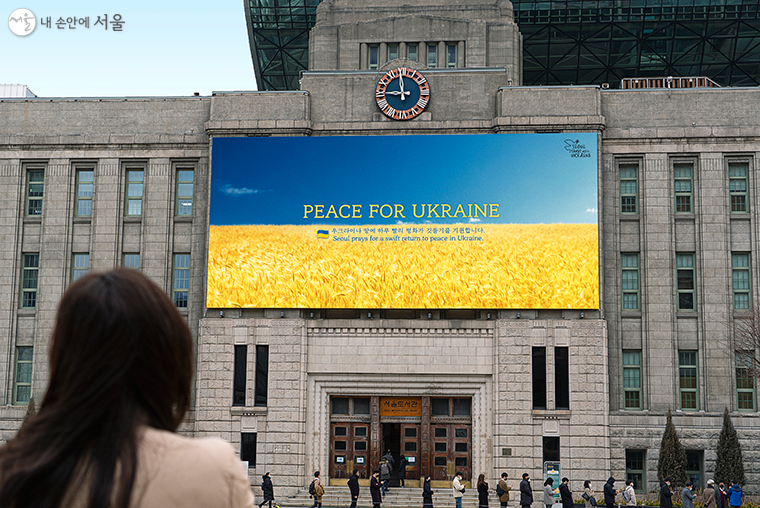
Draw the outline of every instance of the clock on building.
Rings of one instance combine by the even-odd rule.
[[[430,89],[429,84],[423,75],[414,69],[402,67],[390,70],[378,81],[376,88],[376,102],[381,111],[390,118],[396,120],[410,120],[421,114],[428,105],[430,97]]]

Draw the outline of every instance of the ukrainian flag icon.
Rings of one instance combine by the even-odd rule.
[[[318,230],[317,233],[317,238],[321,239],[325,239],[329,238],[329,231],[327,230]]]

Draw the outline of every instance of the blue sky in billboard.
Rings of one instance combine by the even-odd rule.
[[[594,133],[566,134],[511,134],[317,137],[247,137],[213,138],[210,225],[286,225],[325,224],[329,225],[415,223],[445,224],[475,222],[498,224],[541,224],[564,223],[589,224],[597,222],[597,141]],[[498,204],[498,217],[473,217],[466,204]],[[382,217],[377,208],[372,214],[371,204],[403,205],[403,211],[395,208],[392,217]],[[442,209],[421,209],[426,204],[451,204],[449,216],[437,217]],[[341,205],[351,205],[343,210],[344,219],[328,213],[330,204],[338,210]],[[325,205],[322,214],[305,206]],[[464,212],[452,217],[458,204],[464,204]],[[360,205],[360,213],[355,212],[354,205]]]

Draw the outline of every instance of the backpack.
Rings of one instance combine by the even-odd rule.
[[[310,485],[309,488],[309,494],[313,496],[315,493],[315,481],[317,480],[313,480]]]
[[[501,497],[504,493],[504,491],[501,487],[501,486],[497,484],[496,491],[496,493],[497,497]]]
[[[630,496],[626,489],[625,489],[622,494],[623,499],[626,503],[630,501]]]

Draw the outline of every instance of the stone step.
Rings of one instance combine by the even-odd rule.
[[[422,505],[421,487],[395,487],[388,490],[382,504],[383,508],[410,508]],[[347,487],[330,486],[325,488],[325,493],[322,499],[322,508],[346,508],[351,504],[350,495]],[[283,508],[307,508],[313,505],[313,499],[309,497],[308,489],[302,489],[293,497],[277,499],[277,504]],[[433,506],[453,506],[454,502],[451,488],[434,488]],[[478,508],[478,499],[477,492],[468,489],[463,497],[463,508]],[[372,504],[368,487],[361,487],[357,508],[371,508]],[[489,506],[498,508],[499,503],[494,491],[489,494]]]

